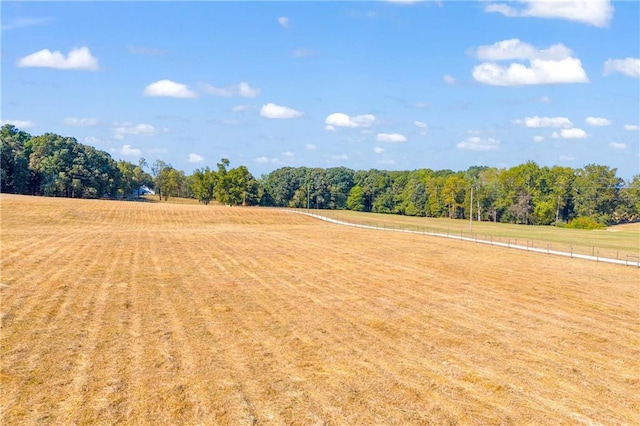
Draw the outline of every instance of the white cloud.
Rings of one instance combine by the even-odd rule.
[[[98,60],[91,53],[88,47],[73,48],[66,57],[59,51],[51,51],[48,49],[44,49],[24,57],[18,61],[18,67],[40,67],[69,70],[83,70],[96,71],[99,69]]]
[[[284,17],[278,17],[277,22],[278,20],[279,25],[280,25],[285,28],[288,28],[290,24],[288,18],[283,16]]]
[[[225,97],[239,96],[247,98],[253,98],[257,97],[261,93],[261,89],[249,86],[249,83],[243,81],[236,85],[232,85],[222,88],[217,87],[206,83],[200,83],[200,89],[206,93],[212,95],[216,96]]]
[[[576,158],[574,156],[570,155],[560,155],[560,160],[565,161],[572,161]]]
[[[404,135],[396,133],[378,133],[376,136],[376,140],[379,142],[396,143],[400,143],[405,142],[408,140],[407,139]]]
[[[376,118],[374,115],[370,114],[360,115],[352,117],[346,114],[342,113],[333,113],[325,118],[325,124],[330,126],[354,128],[359,127],[369,127],[375,122]]]
[[[271,103],[263,105],[260,111],[261,116],[266,118],[277,119],[288,119],[302,117],[303,113],[294,109],[285,106],[281,106]]]
[[[543,136],[537,135],[533,137],[533,140],[536,142],[541,142],[545,140],[545,137]]]
[[[332,125],[325,125],[325,130],[335,132],[336,130],[336,128]]]
[[[254,162],[262,164],[269,163],[270,161],[268,157],[262,156],[254,159]]]
[[[568,47],[561,43],[553,45],[547,49],[537,49],[533,46],[516,38],[497,42],[492,45],[479,46],[476,50],[476,55],[478,59],[487,61],[522,60],[532,60],[536,59],[549,60],[560,60],[571,56],[573,52]]]
[[[640,59],[628,57],[624,59],[611,59],[607,60],[604,64],[603,71],[603,75],[608,75],[612,73],[618,72],[631,77],[640,77]]]
[[[114,138],[121,141],[124,137],[124,135],[145,135],[149,136],[154,135],[158,133],[157,129],[153,126],[145,123],[135,124],[128,122],[113,122],[114,129],[113,127]]]
[[[335,161],[342,160],[347,160],[350,158],[345,154],[340,154],[336,155],[332,155],[330,158]]]
[[[483,63],[474,67],[472,73],[474,79],[479,82],[484,84],[496,86],[515,86],[549,84],[587,83],[589,80],[583,68],[580,60],[571,57],[560,60],[547,60],[537,59],[531,60],[529,67],[519,63],[512,63],[507,67],[494,63]]]
[[[295,156],[295,155],[296,154],[291,151],[286,151],[282,153],[283,156],[289,158],[291,158]]]
[[[555,131],[552,135],[553,138],[574,139],[584,139],[588,137],[588,134],[584,130],[577,128],[572,128],[568,129],[562,129],[559,133]]]
[[[492,3],[488,4],[484,7],[485,12],[495,12],[500,13],[508,17],[514,17],[519,16],[519,12],[515,9],[505,4],[501,3]]]
[[[453,76],[446,74],[444,75],[443,75],[442,79],[445,84],[452,85],[456,83],[458,81]]]
[[[183,84],[172,81],[173,80],[164,79],[152,83],[145,87],[143,92],[143,96],[152,97],[163,97],[186,98],[193,98],[198,97],[196,93]]]
[[[496,12],[508,17],[525,17],[556,18],[569,20],[599,27],[607,27],[613,17],[614,9],[609,0],[564,0],[560,1],[542,0],[517,0],[517,3],[523,4],[524,8],[517,8],[509,6],[504,3],[491,3],[486,5],[484,9],[487,12]]]
[[[640,126],[637,125],[627,124],[625,126],[624,124],[624,129],[630,131],[636,131],[640,130]]]
[[[98,124],[98,120],[95,118],[80,118],[68,117],[63,120],[64,125],[83,127],[87,127],[94,126]]]
[[[204,162],[204,157],[201,156],[201,155],[194,153],[189,153],[188,156],[188,160],[186,160],[190,163],[200,163]]]
[[[543,97],[538,98],[538,102],[540,103],[549,104],[552,102],[550,97],[546,96],[541,96]]]
[[[385,151],[385,149],[380,147],[376,147],[373,149],[374,153],[379,154],[384,153]]]
[[[482,138],[475,136],[469,137],[462,141],[457,144],[457,148],[470,150],[477,151],[483,151],[498,150],[500,145],[500,141],[492,138]]]
[[[2,126],[7,125],[5,124],[10,124],[21,130],[36,127],[36,125],[33,121],[23,120],[1,120],[0,122]]]
[[[133,148],[129,144],[125,145],[124,145],[119,149],[115,151],[122,156],[127,157],[140,157],[142,153],[141,149]]]
[[[568,118],[564,117],[544,117],[534,116],[532,117],[527,117],[522,120],[513,120],[514,124],[521,124],[529,128],[569,128],[573,126],[573,123]]]
[[[475,80],[484,84],[499,86],[511,86],[568,83],[585,83],[589,81],[580,60],[571,56],[573,52],[563,44],[556,44],[546,49],[539,49],[515,38],[498,42],[491,45],[479,46],[475,51],[476,56],[481,60],[488,61],[474,67],[472,73]],[[508,60],[529,61],[529,66],[514,62],[505,67],[494,62]]]
[[[261,89],[257,88],[253,88],[246,82],[240,82],[238,85],[238,92],[241,97],[249,98],[253,98],[257,97],[260,93]]]
[[[587,124],[591,125],[592,126],[596,126],[600,127],[609,126],[612,124],[611,120],[605,118],[599,117],[587,117],[585,120]]]
[[[423,129],[429,128],[428,127],[428,125],[426,123],[419,121],[414,121],[413,124],[417,127]]]
[[[625,143],[621,143],[611,142],[610,144],[609,142],[609,147],[610,147],[614,149],[625,149],[627,148],[627,144]]]
[[[306,150],[313,151],[317,149],[317,146],[314,144],[306,144],[305,147]]]

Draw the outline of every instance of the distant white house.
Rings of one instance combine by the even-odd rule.
[[[151,189],[144,185],[142,185],[137,189],[133,191],[133,195],[155,195],[155,191]]]

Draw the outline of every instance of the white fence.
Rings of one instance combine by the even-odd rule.
[[[570,252],[551,250],[549,245],[547,249],[530,246],[528,243],[524,246],[509,242],[506,243],[489,240],[478,239],[477,236],[471,237],[466,237],[449,233],[445,234],[425,231],[397,228],[391,228],[360,224],[343,221],[318,214],[300,210],[284,209],[285,211],[293,213],[302,214],[335,224],[365,229],[406,233],[425,235],[453,239],[514,249],[526,251],[567,257],[627,266],[640,267],[640,257],[634,257],[635,260],[630,260],[628,255],[626,259],[616,259],[597,256],[599,255],[588,255]]]

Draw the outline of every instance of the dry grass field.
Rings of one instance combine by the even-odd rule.
[[[6,425],[53,424],[347,424],[351,425],[418,424],[640,424],[640,367],[639,270],[634,268],[543,255],[426,236],[353,229],[277,210],[176,204],[55,199],[1,195],[1,423]]]

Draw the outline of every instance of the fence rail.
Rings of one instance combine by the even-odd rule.
[[[432,236],[495,246],[544,254],[561,256],[605,263],[636,267],[640,268],[640,256],[635,254],[621,253],[616,249],[616,258],[610,257],[613,250],[602,250],[594,246],[590,247],[591,254],[584,253],[590,248],[582,246],[576,246],[574,250],[574,244],[564,244],[569,246],[564,250],[559,250],[557,246],[563,246],[563,244],[555,243],[555,249],[552,243],[534,240],[491,236],[474,234],[469,232],[466,237],[464,231],[455,231],[448,229],[442,231],[438,228],[429,229],[416,226],[412,227],[398,227],[385,224],[381,225],[364,224],[335,218],[305,210],[283,209],[288,212],[305,215],[331,223],[365,229],[406,233]]]

